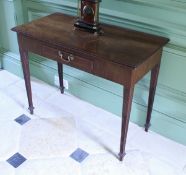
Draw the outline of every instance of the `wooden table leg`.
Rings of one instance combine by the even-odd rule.
[[[20,48],[21,61],[22,65],[23,72],[24,76],[25,84],[27,95],[29,106],[30,113],[33,114],[34,110],[33,112],[34,109],[32,99],[32,92],[31,88],[30,75],[29,64],[28,51],[23,50]]]
[[[121,134],[120,147],[119,160],[122,161],[126,153],[125,154],[125,150],[127,135],[129,122],[131,109],[132,102],[133,96],[134,87],[132,86],[128,88],[125,88],[124,90],[123,107],[122,115],[122,119]]]
[[[64,93],[64,89],[63,80],[63,64],[59,62],[57,63],[58,65],[58,72],[59,80],[60,90],[62,94]]]
[[[157,64],[151,71],[150,89],[149,92],[148,106],[147,115],[145,127],[145,130],[147,133],[150,126],[151,115],[153,107],[155,93],[156,91],[157,82],[159,73],[160,65],[161,64]]]

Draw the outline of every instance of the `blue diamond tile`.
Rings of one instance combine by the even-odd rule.
[[[15,119],[15,121],[21,125],[23,125],[30,120],[30,118],[24,114]]]
[[[79,148],[77,150],[73,152],[70,156],[72,158],[78,162],[81,163],[89,154],[83,150]]]
[[[15,168],[19,167],[25,160],[26,162],[26,158],[21,155],[22,154],[17,153],[15,154],[6,161]]]

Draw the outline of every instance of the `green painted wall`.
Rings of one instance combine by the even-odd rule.
[[[180,1],[164,0],[103,0],[100,11],[100,20],[103,22],[130,28],[142,31],[169,37],[171,41],[164,49],[162,62],[155,101],[154,108],[152,115],[152,130],[181,143],[186,145],[186,113],[186,62],[186,22],[185,18],[186,14],[186,4]],[[23,23],[46,15],[53,12],[59,11],[69,14],[76,15],[77,0],[16,0],[12,1],[4,0],[0,0],[0,19],[2,26],[0,29],[0,58],[2,58],[3,67],[8,70],[22,77],[19,54],[15,34],[9,30],[14,25]],[[69,82],[69,92],[91,103],[118,115],[121,116],[122,95],[122,86],[67,66],[66,65],[64,71],[65,77]],[[147,99],[149,84],[149,74],[136,85],[131,117],[131,120],[143,127],[146,114]],[[57,75],[56,66],[55,62],[47,60],[47,59],[31,54],[31,69],[32,75],[37,77],[53,85],[54,85],[54,76]]]

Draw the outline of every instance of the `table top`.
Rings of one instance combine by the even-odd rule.
[[[152,55],[158,50],[164,46],[169,40],[169,39],[162,37],[144,33],[132,30],[105,24],[100,24],[104,32],[102,35],[95,35],[91,33],[83,31],[76,29],[75,31],[73,25],[76,19],[76,18],[71,16],[60,13],[55,13],[50,15],[31,22],[30,23],[21,25],[14,28],[12,30],[22,34],[50,44],[58,46],[62,46],[70,48],[74,50],[80,50],[90,55],[95,57],[104,59],[123,65],[130,67],[135,68],[143,63]]]

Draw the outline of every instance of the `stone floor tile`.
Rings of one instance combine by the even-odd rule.
[[[14,121],[1,121],[0,124],[0,142],[1,140],[0,149],[0,161],[4,161],[6,160],[16,152],[18,151],[19,147],[19,142],[21,131],[21,127]]]
[[[0,120],[10,120],[14,119],[18,116],[23,113],[23,109],[11,98],[5,94],[0,91]]]
[[[62,109],[68,112],[73,115],[73,116],[78,118],[81,117],[84,112],[87,108],[87,103],[82,103],[84,102],[80,100],[67,93],[61,94],[58,92],[54,94],[48,98],[47,98],[46,102],[47,102],[56,106],[57,106]]]
[[[141,157],[136,157],[135,161],[133,161],[133,165],[129,164],[127,164],[127,161],[121,162],[113,156],[109,154],[99,154],[97,155],[93,155],[88,157],[82,164],[82,175],[116,175],[114,174],[121,175],[150,175],[146,166],[145,167],[145,163]]]
[[[29,121],[28,123],[22,126],[22,130],[20,140],[20,147],[19,152],[24,155],[29,159],[45,158],[56,157],[62,157],[69,156],[77,147],[77,142],[76,127],[75,122],[72,118],[68,118],[63,117],[59,118],[55,118],[37,119]]]
[[[13,84],[21,80],[18,76],[15,75],[10,73],[7,71],[4,70],[0,72],[0,81],[1,79],[0,88],[1,90],[6,88],[12,84]]]
[[[78,141],[78,146],[83,149],[88,151],[90,154],[109,153],[115,155],[119,152],[119,143],[120,138],[119,134],[118,137],[112,134],[111,134],[100,127],[97,126],[93,124],[91,124],[85,121],[77,121],[77,125]]]
[[[19,94],[14,95],[16,96],[12,96],[12,100],[21,108],[27,111],[28,112],[29,112],[28,107],[28,102],[27,98],[26,91],[23,91]],[[36,107],[40,104],[41,104],[43,100],[38,97],[34,94],[31,95],[33,95],[32,98],[33,102],[33,106]]]
[[[133,147],[142,151],[145,151],[151,153],[155,156],[157,155],[162,159],[164,159],[170,162],[170,163],[181,162],[178,164],[176,164],[178,167],[179,168],[183,167],[186,162],[186,148],[185,146],[175,142],[162,136],[158,135],[158,134],[151,131],[150,131],[147,133],[145,133],[142,129],[140,133],[139,131],[134,138],[130,142]]]
[[[15,175],[15,168],[8,164],[8,162],[3,161],[5,162],[0,162],[0,174],[3,175]]]
[[[45,99],[48,98],[48,97],[56,92],[58,92],[58,89],[55,87],[53,87],[45,83],[44,82],[33,77],[31,77],[31,85],[33,94],[34,94],[41,99],[47,100]],[[25,85],[24,80],[19,81],[17,84],[16,82],[16,86],[18,86],[20,88],[25,90]]]
[[[70,158],[59,158],[57,159],[49,159],[29,160],[27,161],[21,166],[17,169],[15,175],[81,175],[81,171],[79,163]]]
[[[50,103],[43,101],[45,102],[40,103],[39,105],[35,106],[34,113],[34,115],[38,116],[40,118],[54,118],[65,117],[63,116],[68,117],[73,117],[73,115],[64,110],[57,106]]]

